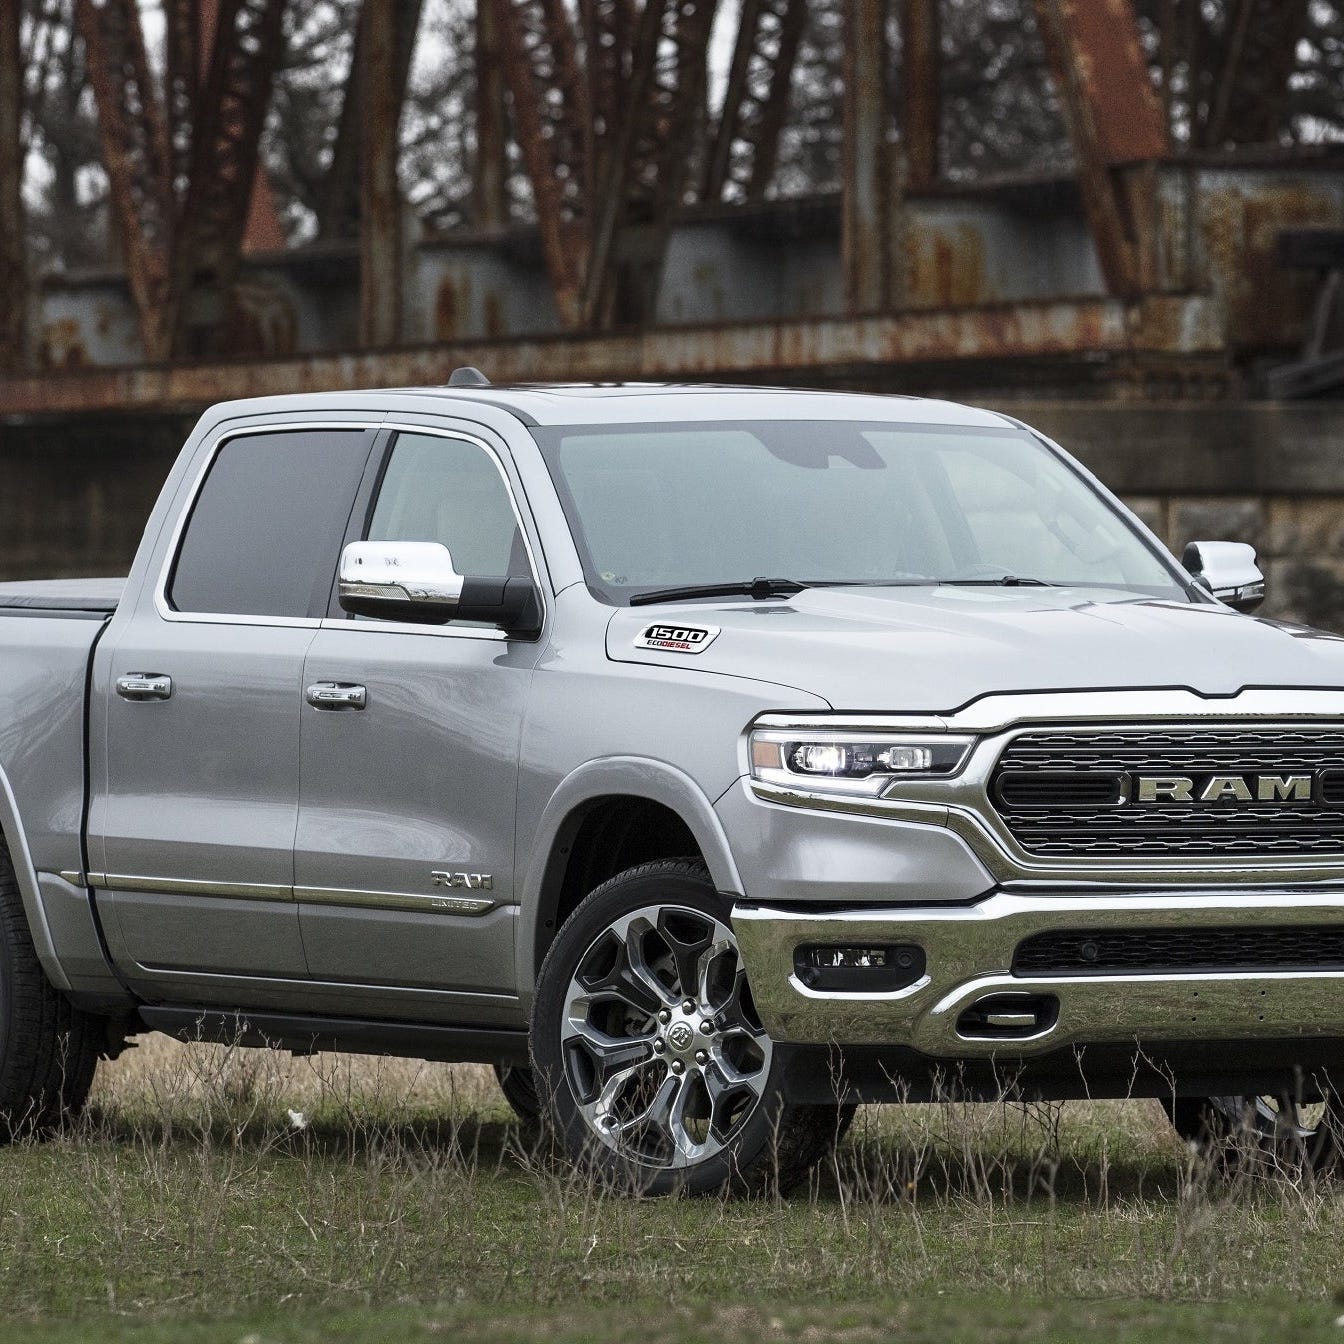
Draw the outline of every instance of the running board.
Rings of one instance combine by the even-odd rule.
[[[328,1051],[409,1057],[438,1062],[528,1063],[527,1035],[525,1031],[496,1028],[464,1028],[414,1023],[265,1012],[257,1013],[194,1007],[141,1006],[137,1013],[146,1027],[183,1040],[280,1048],[300,1055]]]

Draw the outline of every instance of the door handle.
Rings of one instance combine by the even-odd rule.
[[[166,700],[171,697],[173,689],[172,679],[168,675],[141,673],[130,673],[116,678],[115,689],[120,697],[132,701]]]
[[[306,691],[307,703],[317,709],[330,710],[341,710],[345,709],[364,710],[367,705],[367,691],[364,686],[331,682],[318,682],[308,687]]]

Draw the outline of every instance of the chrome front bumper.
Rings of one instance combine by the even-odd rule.
[[[1028,1058],[1077,1044],[1258,1040],[1344,1037],[1344,970],[1072,975],[1056,978],[1012,975],[1013,951],[1024,938],[1043,932],[1117,929],[1281,928],[1304,925],[1344,927],[1344,897],[1319,890],[1124,895],[999,893],[973,906],[811,912],[738,903],[732,918],[758,1012],[771,1037],[783,1043],[906,1046],[936,1059],[961,1060],[994,1056]],[[906,989],[879,993],[818,992],[802,984],[795,973],[794,954],[800,944],[918,943],[927,952],[927,974]],[[958,1019],[982,1001],[1004,995],[1045,996],[1058,1000],[1058,1015],[1045,1029],[1010,1041],[962,1032]]]

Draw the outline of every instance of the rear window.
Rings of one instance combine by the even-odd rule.
[[[228,440],[218,452],[194,504],[180,546],[169,589],[169,601],[177,612],[303,618],[324,608],[337,556],[372,442],[373,430],[321,430],[245,435]]]

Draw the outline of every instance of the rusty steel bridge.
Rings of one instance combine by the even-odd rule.
[[[137,0],[76,0],[73,15],[87,54],[120,264],[29,281],[21,202],[19,6],[5,3],[0,30],[0,418],[12,426],[40,417],[189,411],[215,399],[278,391],[441,382],[455,364],[478,364],[497,380],[704,378],[1097,399],[1190,401],[1325,392],[1343,383],[1344,147],[1283,148],[1286,91],[1309,0],[1230,0],[1231,39],[1220,59],[1205,148],[1173,143],[1167,86],[1181,54],[1176,21],[1155,64],[1131,0],[1022,0],[1038,25],[1073,151],[1073,173],[959,180],[939,161],[943,53],[937,0],[844,0],[843,181],[835,193],[783,200],[771,191],[807,9],[804,0],[743,0],[703,154],[685,152],[705,108],[715,0],[480,0],[475,21],[476,127],[469,224],[450,232],[412,231],[398,181],[398,131],[421,11],[419,0],[364,0],[330,164],[319,241],[287,248],[259,161],[259,142],[280,50],[285,0],[164,0],[164,69],[149,59]],[[521,218],[509,200],[511,164],[525,173],[536,210]]]

